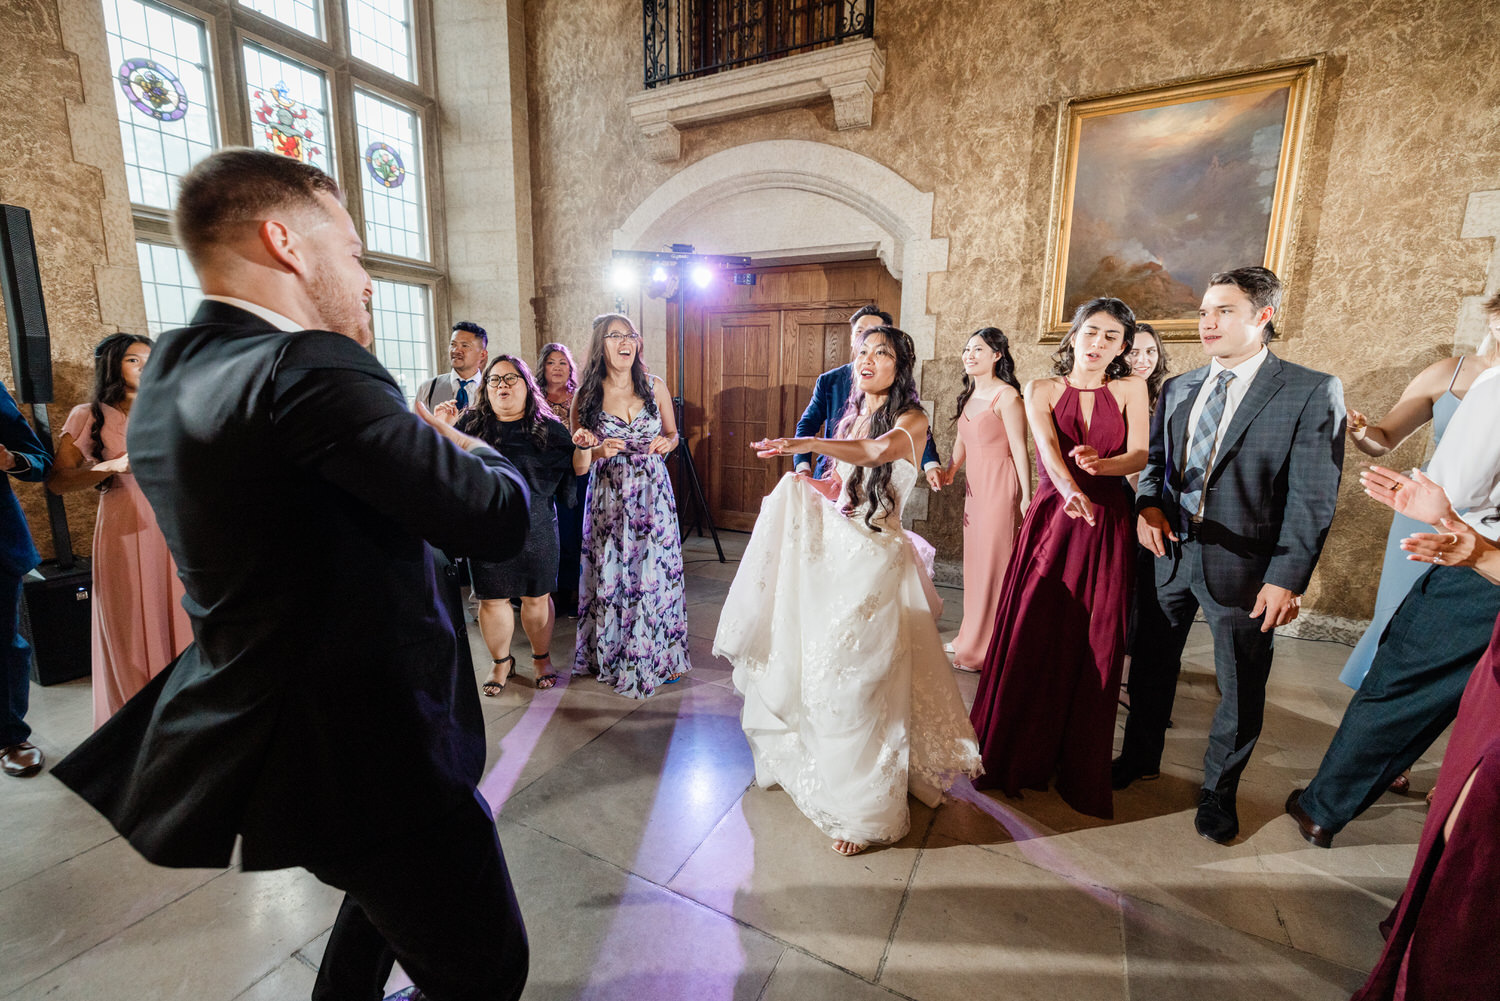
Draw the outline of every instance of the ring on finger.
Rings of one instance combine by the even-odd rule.
[[[1449,532],[1451,533],[1446,533],[1448,540],[1448,546],[1455,546],[1458,541],[1458,537],[1456,533]]]

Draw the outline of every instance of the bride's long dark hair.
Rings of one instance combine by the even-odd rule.
[[[868,424],[861,437],[877,438],[891,431],[903,413],[921,407],[914,376],[915,347],[910,336],[893,326],[882,325],[866,329],[859,342],[860,347],[875,335],[881,336],[895,356],[896,370],[884,404],[868,416]],[[846,484],[848,502],[847,513],[854,514],[863,508],[865,525],[875,531],[881,530],[873,523],[877,516],[884,517],[895,511],[896,501],[891,486],[891,462],[873,467],[855,467]],[[848,438],[859,421],[866,397],[855,377],[848,402],[836,431],[836,438]]]

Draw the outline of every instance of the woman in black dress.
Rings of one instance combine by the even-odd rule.
[[[566,616],[577,616],[583,515],[590,474],[586,471],[573,479],[573,498],[558,497],[557,510],[561,551],[555,604]],[[546,402],[561,421],[567,423],[578,384],[578,370],[570,350],[563,343],[553,342],[542,346],[536,374]]]
[[[515,626],[510,599],[519,598],[522,627],[532,645],[533,674],[536,689],[549,689],[557,683],[549,652],[555,613],[550,595],[557,585],[559,546],[554,496],[571,485],[571,476],[587,466],[587,453],[577,453],[565,424],[555,416],[525,363],[516,357],[502,354],[490,361],[482,381],[483,390],[475,404],[458,415],[455,405],[441,405],[435,414],[494,447],[525,475],[531,494],[529,529],[522,553],[504,562],[469,561],[473,595],[479,600],[479,626],[492,658],[492,670],[482,689],[487,697],[501,694],[515,664],[510,649]]]

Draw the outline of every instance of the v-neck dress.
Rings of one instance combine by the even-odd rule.
[[[1093,503],[1095,524],[1066,516],[1063,499],[1038,455],[1039,486],[1007,568],[990,644],[971,713],[983,757],[985,773],[975,784],[1016,796],[1024,789],[1045,789],[1054,778],[1061,797],[1079,812],[1107,818],[1112,815],[1110,767],[1134,566],[1133,504],[1124,477],[1088,475],[1068,454],[1077,445],[1091,445],[1103,459],[1122,453],[1126,444],[1126,421],[1108,385],[1090,391],[1067,386],[1052,413],[1059,446],[1072,478]],[[1080,401],[1085,392],[1096,398],[1087,425],[1084,421]]]
[[[679,523],[665,457],[648,452],[650,444],[663,430],[659,413],[644,408],[630,422],[604,411],[597,427],[590,428],[599,438],[618,438],[626,444],[623,452],[593,464],[583,525],[575,674],[593,674],[620,694],[634,698],[647,698],[661,685],[690,670]]]

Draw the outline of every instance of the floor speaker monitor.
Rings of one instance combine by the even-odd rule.
[[[49,336],[37,257],[29,211],[19,206],[0,205],[0,292],[4,298],[14,376],[15,396],[22,403],[47,403],[53,401],[53,384]]]

